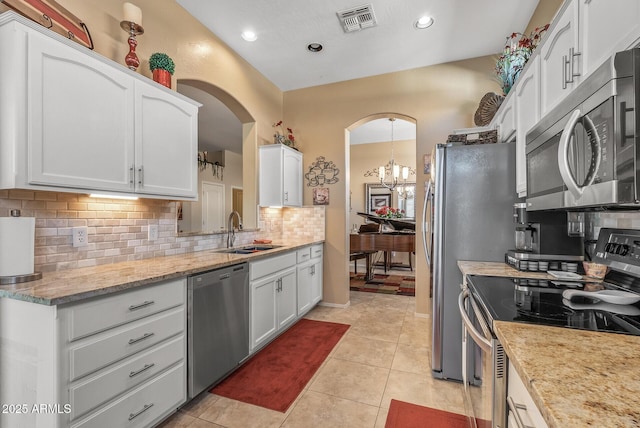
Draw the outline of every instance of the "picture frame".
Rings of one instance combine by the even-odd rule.
[[[374,194],[370,195],[369,206],[369,214],[375,214],[375,211],[385,206],[391,206],[391,194]]]
[[[313,205],[329,205],[329,188],[314,188],[313,191]]]

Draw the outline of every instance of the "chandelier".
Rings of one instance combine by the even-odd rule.
[[[379,167],[378,169],[378,173],[381,185],[382,185],[390,190],[394,190],[397,185],[400,174],[401,165],[396,164],[394,158],[393,144],[394,142],[394,126],[395,118],[389,118],[391,125],[391,159],[387,164]],[[405,183],[409,174],[409,168],[405,166],[402,166],[402,176]],[[389,176],[389,182],[384,182],[387,175]]]

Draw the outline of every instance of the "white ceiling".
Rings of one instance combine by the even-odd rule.
[[[502,50],[507,34],[524,31],[539,1],[538,0],[372,0],[368,3],[362,0],[175,0],[235,51],[283,91],[297,89],[482,56],[496,54]],[[204,104],[199,113],[200,150],[222,150],[241,151],[241,124],[225,106],[210,95],[195,88],[179,85],[178,91]],[[335,12],[371,3],[378,26],[345,34]],[[389,140],[388,121],[383,120],[368,123],[351,133],[352,144]],[[415,30],[414,22],[422,15],[431,15],[435,21],[429,29]],[[252,29],[259,36],[255,42],[247,42],[240,37],[241,31]],[[324,49],[317,54],[307,51],[307,45],[314,42],[322,43]],[[415,139],[415,125],[411,131]]]
[[[540,0],[373,0],[369,1],[357,0],[177,0],[185,9],[283,91],[296,89],[499,53],[504,45],[506,36],[516,31],[523,32]],[[335,12],[371,3],[378,26],[351,33],[344,32]],[[431,15],[436,21],[429,29],[416,30],[413,24],[422,15]],[[259,37],[254,43],[241,39],[241,32],[249,28]],[[307,50],[307,45],[315,41],[325,46],[321,52],[312,53]]]

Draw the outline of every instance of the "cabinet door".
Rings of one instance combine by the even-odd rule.
[[[526,172],[526,134],[532,126],[536,124],[540,118],[540,76],[539,72],[540,56],[536,56],[528,66],[525,74],[520,76],[515,92],[516,114],[516,190],[520,198],[526,196],[527,187]]]
[[[134,78],[111,68],[100,61],[34,31],[29,31],[28,36],[28,125],[30,129],[28,145],[28,184],[122,191],[131,191],[130,170],[134,163],[133,126]]]
[[[251,340],[251,351],[255,350],[268,341],[276,334],[278,327],[276,315],[276,307],[277,287],[279,276],[272,275],[262,279],[251,282],[251,314],[250,318],[251,326],[250,336]]]
[[[513,96],[507,98],[501,106],[500,106],[498,119],[496,123],[498,127],[498,136],[499,142],[503,143],[509,141],[513,135],[516,129],[516,122],[515,124],[516,116],[514,98]]]
[[[636,0],[580,0],[580,41],[585,75],[589,74],[614,53],[634,46],[640,37],[640,2]]]
[[[145,194],[197,198],[197,107],[177,97],[152,83],[136,82],[136,136],[135,140],[136,154],[136,192]]]
[[[284,172],[283,189],[284,205],[289,206],[302,206],[302,154],[292,150],[284,150],[283,155],[283,174]]]
[[[322,258],[316,261],[312,266],[311,279],[311,306],[315,305],[322,300],[323,296],[323,263]]]
[[[573,88],[579,80],[579,76],[573,78],[574,83],[568,83],[571,79],[571,67],[577,74],[580,70],[580,56],[571,56],[572,49],[574,54],[578,54],[578,0],[572,0],[565,3],[566,7],[558,19],[555,25],[544,40],[540,53],[541,61],[540,67],[541,81],[541,111],[542,117],[562,100]]]
[[[313,277],[312,275],[313,263],[306,263],[297,267],[297,316],[300,317],[310,309],[311,305],[311,298],[313,283]]]
[[[296,296],[297,292],[297,287],[296,268],[290,268],[285,271],[281,271],[278,275],[280,280],[280,285],[279,290],[277,293],[277,311],[278,329],[285,327],[296,319],[297,311],[297,300]]]

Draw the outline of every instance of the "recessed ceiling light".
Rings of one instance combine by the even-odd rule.
[[[249,30],[242,32],[241,37],[246,41],[252,42],[256,40],[257,40],[257,34],[254,32]]]
[[[434,20],[432,17],[426,16],[422,16],[416,21],[414,25],[416,29],[425,29],[429,27],[434,24]]]
[[[307,47],[307,49],[311,52],[320,52],[323,48],[323,46],[319,43],[310,43]]]

